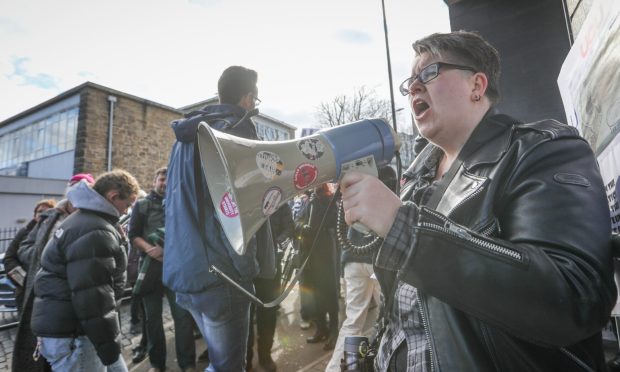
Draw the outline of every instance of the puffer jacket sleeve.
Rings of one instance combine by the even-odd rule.
[[[120,243],[120,235],[111,227],[107,229],[103,228],[92,230],[76,239],[66,249],[67,271],[67,280],[71,294],[73,308],[80,323],[87,336],[94,345],[100,359],[106,366],[117,360],[121,352],[120,343],[120,328],[116,309],[115,290],[115,278],[119,277],[118,271],[125,270],[126,260],[119,262],[119,256],[124,255]]]
[[[529,341],[548,346],[567,346],[597,333],[607,322],[616,297],[616,292],[612,277],[609,215],[603,183],[593,154],[585,141],[577,139],[563,139],[548,142],[529,151],[518,160],[498,193],[493,209],[502,230],[491,237],[457,224],[435,211],[422,208],[414,228],[407,232],[412,250],[399,275],[400,279],[454,307]],[[411,204],[406,208],[418,208]]]

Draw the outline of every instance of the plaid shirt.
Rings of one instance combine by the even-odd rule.
[[[424,372],[430,370],[430,352],[421,316],[418,292],[416,288],[399,280],[394,293],[395,300],[389,311],[388,318],[389,322],[380,344],[375,363],[376,370],[383,371],[394,369],[394,360],[390,360],[399,346],[405,341],[407,348],[407,371],[418,372]],[[412,204],[421,205],[426,204],[436,188],[435,178],[437,166],[443,154],[440,149],[434,148],[424,164],[424,170],[405,185],[405,189],[412,190],[410,196],[399,210],[393,225],[378,253],[376,261],[376,266],[393,271],[397,271],[405,261],[410,252],[411,242],[413,238],[413,233],[410,227],[415,225],[417,216],[417,208]],[[404,195],[410,194],[405,191]]]

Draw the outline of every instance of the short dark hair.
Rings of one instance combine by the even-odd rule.
[[[218,81],[218,93],[220,103],[235,104],[239,103],[242,97],[250,93],[257,94],[257,72],[253,70],[240,66],[230,66],[224,70]]]
[[[126,199],[133,195],[137,195],[140,188],[137,180],[127,171],[121,169],[117,169],[112,171],[101,174],[96,180],[93,189],[103,196],[108,192],[112,190],[118,191],[120,199]]]
[[[161,167],[157,169],[155,173],[154,180],[156,180],[160,175],[167,176],[167,167]]]
[[[428,53],[434,56],[440,56],[450,58],[447,62],[465,64],[486,75],[488,80],[488,86],[485,93],[492,102],[497,102],[499,98],[500,57],[498,51],[489,43],[478,34],[474,32],[462,31],[463,30],[449,33],[436,33],[423,38],[413,43],[413,49],[419,57],[423,53]]]

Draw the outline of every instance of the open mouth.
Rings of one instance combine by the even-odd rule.
[[[430,108],[430,106],[423,100],[418,98],[413,101],[412,107],[416,117],[420,116]]]

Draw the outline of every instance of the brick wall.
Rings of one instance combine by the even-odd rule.
[[[87,172],[97,175],[107,170],[107,159],[109,111],[109,105],[108,96],[115,96],[117,100],[114,110],[114,120],[112,154],[112,168],[122,168],[133,174],[138,180],[145,191],[149,191],[152,185],[152,179],[155,169],[167,165],[169,153],[174,140],[174,135],[168,123],[182,115],[178,111],[163,107],[152,102],[123,94],[119,92],[108,91],[91,86],[87,86],[81,91],[80,113],[79,113],[74,172]]]

